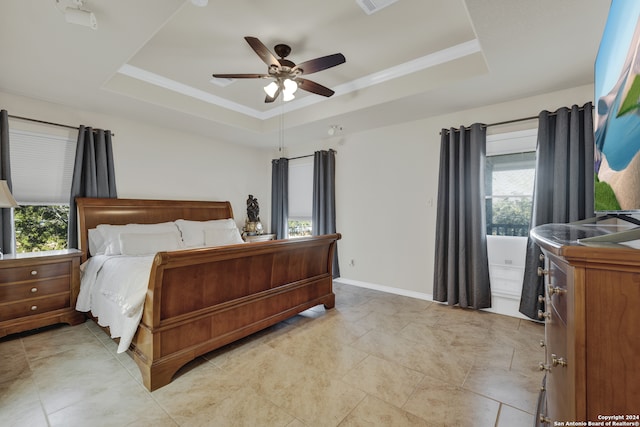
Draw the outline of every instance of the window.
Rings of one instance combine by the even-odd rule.
[[[289,200],[288,213],[288,225],[289,237],[295,237],[310,236],[312,231],[313,175],[313,157],[306,157],[299,159],[294,159],[289,161],[289,181],[288,196]]]
[[[67,245],[67,237],[69,210],[69,205],[35,206],[27,205],[14,209],[14,222],[16,234],[16,251],[19,253],[52,250],[66,249]]]
[[[536,130],[530,130],[487,137],[487,151],[485,181],[487,234],[505,236],[528,236],[530,227],[536,158]]]
[[[10,129],[10,154],[13,194],[20,207],[14,209],[14,223],[16,235],[16,252],[27,252],[64,249],[67,245],[67,232],[69,213],[69,198],[75,157],[76,141],[70,136],[60,136]]]

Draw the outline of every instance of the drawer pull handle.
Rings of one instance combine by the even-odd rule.
[[[543,414],[540,414],[539,417],[539,421],[543,424],[549,424],[551,423],[551,419]]]
[[[39,308],[38,307],[37,305],[33,305],[32,307],[31,305],[31,311],[35,311]]]
[[[544,348],[546,345],[544,340],[540,340],[539,343],[540,347]]]
[[[550,319],[551,317],[551,313],[549,312],[544,312],[541,310],[539,310],[538,313],[538,318],[541,319]]]
[[[541,253],[539,256],[539,261],[541,261],[541,262],[545,260],[545,255]]]
[[[541,303],[545,303],[545,299],[544,295],[539,295],[538,298],[538,302]]]
[[[29,273],[33,276],[35,276],[39,273],[38,272],[37,270],[33,270]]]
[[[550,366],[545,364],[541,362],[540,364],[539,362],[539,370],[542,371],[550,371],[551,369],[551,367]]]
[[[555,287],[552,285],[548,285],[548,292],[551,296],[555,294],[562,295],[560,294],[564,294],[568,291],[567,290],[559,287]]]
[[[557,357],[557,355],[553,354],[552,355],[552,364],[555,368],[557,366],[565,367],[568,365],[567,364],[566,360],[562,357]]]
[[[550,272],[549,271],[542,268],[543,267],[538,267],[537,270],[537,275],[540,276],[546,275]]]
[[[31,288],[31,293],[36,293],[38,290],[38,288],[36,287]]]

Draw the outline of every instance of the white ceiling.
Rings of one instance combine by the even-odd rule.
[[[86,0],[84,7],[96,14],[98,30],[64,22],[63,8],[73,0],[1,0],[0,9],[0,91],[50,101],[70,107],[138,119],[233,142],[268,148],[276,146],[283,111],[288,145],[326,138],[329,125],[340,125],[347,133],[593,83],[593,66],[609,5],[605,0],[401,0],[368,16],[354,0],[326,0],[318,3],[295,0],[209,0],[208,7],[195,7],[190,0]],[[346,56],[346,63],[311,75],[307,78],[337,91],[330,99],[298,90],[294,102],[265,104],[263,88],[267,80],[236,80],[224,88],[210,82],[212,73],[266,73],[267,67],[244,40],[244,36],[256,36],[273,51],[274,44],[285,43],[293,49],[288,58],[297,63],[339,52]]]

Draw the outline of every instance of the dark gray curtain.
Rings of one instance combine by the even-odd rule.
[[[491,298],[486,238],[485,190],[486,128],[477,123],[468,128],[441,130],[441,141],[436,230],[436,244],[433,297],[435,301],[445,302],[449,305],[478,309],[491,307]]]
[[[288,234],[288,158],[280,158],[272,160],[272,183],[271,206],[271,233],[276,234],[276,239],[285,239],[289,237]]]
[[[314,152],[313,189],[312,226],[312,235],[319,235],[336,233],[335,179],[335,150],[323,150]],[[334,278],[339,277],[340,273],[338,261],[338,252],[336,247],[334,254],[333,265],[332,270]]]
[[[553,113],[542,111],[539,115],[536,173],[531,227],[549,223],[564,223],[576,221],[594,216],[594,138],[592,105],[590,102],[581,107],[562,108]],[[537,267],[542,264],[539,258],[541,250],[530,238],[528,243],[522,292],[519,311],[530,318],[537,319],[538,310],[544,310],[543,303],[538,302],[538,296],[544,294],[543,279],[537,275]]]
[[[80,125],[79,129],[70,198],[70,203],[68,237],[68,248],[78,248],[77,212],[76,197],[117,198],[112,148],[111,131],[107,130],[94,129]]]
[[[0,180],[6,180],[9,188],[12,191],[10,160],[9,127],[8,122],[8,112],[5,110],[0,110]],[[0,208],[0,251],[4,254],[11,254],[16,252],[15,234],[13,224],[13,209],[9,208]]]

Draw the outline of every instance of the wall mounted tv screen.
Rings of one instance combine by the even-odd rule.
[[[595,211],[601,213],[635,212],[640,213],[640,40],[640,0],[612,0],[603,35],[595,63],[595,96],[596,106],[595,129]]]

